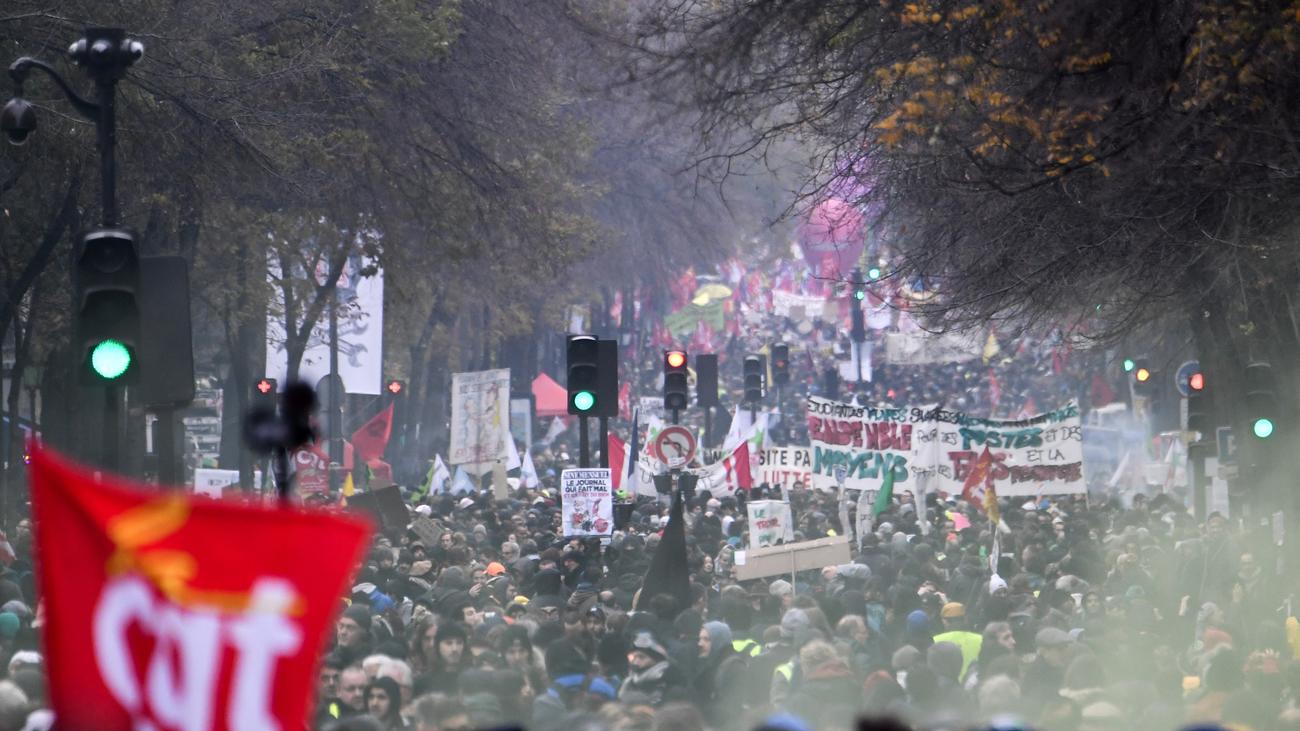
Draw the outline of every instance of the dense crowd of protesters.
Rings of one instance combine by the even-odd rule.
[[[1006,504],[996,572],[992,570],[990,527],[964,502],[935,500],[924,528],[909,494],[901,494],[848,564],[745,582],[734,579],[735,553],[746,545],[743,502],[697,494],[686,511],[690,597],[678,598],[641,584],[665,521],[666,506],[646,497],[608,545],[560,537],[558,506],[547,489],[496,502],[486,496],[436,496],[418,510],[445,528],[432,546],[409,534],[378,539],[341,618],[320,674],[318,727],[340,729],[469,729],[515,724],[535,728],[690,729],[849,728],[860,714],[896,717],[913,728],[970,728],[1012,722],[1045,729],[1176,728],[1188,722],[1218,722],[1248,729],[1300,728],[1300,631],[1290,613],[1290,596],[1268,567],[1276,557],[1266,537],[1240,531],[1218,514],[1200,526],[1164,497],[1090,505],[1082,498]],[[833,495],[799,489],[790,493],[800,541],[840,532]],[[953,516],[962,511],[973,525],[958,531]]]

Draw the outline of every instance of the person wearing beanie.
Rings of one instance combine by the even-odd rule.
[[[0,639],[7,641],[12,641],[17,635],[21,626],[21,622],[19,618],[15,613],[8,611],[0,612]]]
[[[903,642],[911,645],[922,651],[928,650],[933,641],[930,616],[923,609],[916,609],[906,615]]]
[[[965,677],[971,665],[978,659],[983,640],[983,635],[969,631],[965,607],[961,603],[949,602],[943,606],[940,616],[945,630],[933,638],[935,643],[948,642],[960,648],[962,657],[961,678]]]
[[[785,702],[786,696],[796,679],[798,651],[800,647],[810,640],[814,633],[812,620],[807,611],[799,608],[790,608],[782,617],[779,627],[780,641],[761,656],[764,661],[772,663],[772,674],[770,679],[769,698],[772,704],[779,707]]]
[[[652,633],[643,630],[634,637],[629,655],[629,672],[619,691],[619,700],[628,705],[647,705],[658,708],[669,702],[686,699],[686,682],[675,665],[670,662],[668,650]]]
[[[815,728],[832,727],[855,715],[861,702],[862,694],[861,686],[845,659],[833,645],[821,640],[814,640],[804,645],[799,651],[799,664],[803,680],[784,706],[786,710],[812,723]]]
[[[371,635],[372,615],[368,606],[358,601],[349,606],[343,613],[336,625],[336,651],[340,653],[348,664],[359,662],[371,653],[372,647]]]

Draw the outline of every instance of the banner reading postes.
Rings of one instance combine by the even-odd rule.
[[[560,489],[564,537],[599,536],[610,536],[613,530],[613,494],[611,470],[607,468],[567,469],[562,471]]]
[[[960,493],[966,478],[986,445],[994,459],[993,478],[997,494],[1001,497],[1071,494],[1086,494],[1086,483],[1083,473],[1083,453],[1082,430],[1078,405],[1072,401],[1064,407],[1021,420],[997,420],[974,417],[961,412],[938,409],[926,411],[926,428],[915,435],[919,451],[933,455],[927,460],[917,460],[913,467],[914,474],[919,474],[923,464],[932,476],[931,488],[954,494]]]
[[[303,728],[314,688],[319,653],[347,580],[369,539],[365,521],[280,507],[268,508],[208,500],[96,475],[38,448],[32,455],[30,473],[39,580],[47,612],[44,633],[50,700],[61,729],[183,729],[201,731]]]
[[[1082,467],[1082,431],[1077,404],[1072,402],[1057,410],[1021,420],[989,420],[938,408],[867,408],[809,396],[807,408],[811,456],[812,485],[819,489],[879,489],[889,470],[893,470],[895,494],[910,489],[923,477],[929,478],[927,489],[960,494],[965,477],[986,445],[995,459],[994,478],[998,496],[1086,493]]]
[[[454,373],[452,384],[452,412],[449,463],[463,466],[470,472],[480,475],[490,469],[492,462],[506,458],[509,433],[509,407],[510,369],[497,369],[485,371]]]

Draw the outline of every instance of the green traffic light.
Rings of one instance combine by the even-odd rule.
[[[130,350],[123,344],[116,340],[109,339],[101,342],[94,347],[91,354],[91,366],[95,373],[106,380],[111,380],[120,377],[129,369],[132,359]]]
[[[868,277],[873,281],[879,280],[882,276],[882,270],[878,267],[871,267],[867,273]]]
[[[1130,358],[1125,358],[1122,365],[1124,372],[1128,373],[1133,371],[1136,366],[1136,364],[1134,360]]]
[[[595,406],[595,397],[593,393],[589,391],[580,391],[575,394],[573,399],[574,407],[580,411],[590,411]]]
[[[865,299],[866,294],[864,290],[859,289],[855,289],[854,294],[855,299],[860,301]]]
[[[1255,436],[1262,439],[1270,437],[1273,433],[1275,428],[1271,419],[1260,417],[1253,422],[1252,429]]]

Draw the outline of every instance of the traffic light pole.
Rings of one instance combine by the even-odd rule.
[[[601,462],[600,467],[605,468],[610,468],[608,449],[609,449],[609,442],[608,417],[601,415],[599,419],[600,444]]]
[[[589,440],[588,417],[579,415],[579,468],[590,468]]]

